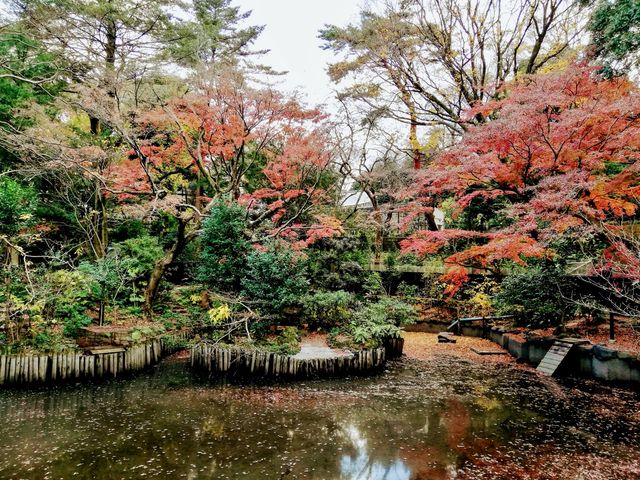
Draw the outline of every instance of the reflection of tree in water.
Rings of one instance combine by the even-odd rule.
[[[348,426],[344,432],[348,438],[355,453],[347,454],[343,455],[340,460],[340,470],[341,478],[352,480],[409,480],[411,477],[411,472],[404,462],[398,459],[390,463],[386,464],[378,460],[369,453],[367,443],[367,439],[363,437],[358,429],[354,426]]]

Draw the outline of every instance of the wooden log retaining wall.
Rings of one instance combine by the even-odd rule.
[[[0,355],[0,387],[16,385],[57,383],[76,380],[107,378],[115,377],[123,373],[141,370],[158,363],[164,356],[173,352],[172,342],[167,342],[163,339],[157,338],[116,353],[107,353],[87,354],[76,352],[38,355],[34,354]],[[189,337],[189,332],[181,332],[174,335],[177,339],[184,339]]]
[[[386,358],[388,359],[399,358],[403,355],[404,339],[405,338],[399,337],[395,338],[388,338],[384,340],[384,346],[386,353]]]
[[[357,351],[353,356],[322,359],[298,359],[292,356],[278,354],[238,348],[223,348],[208,344],[199,344],[191,349],[191,364],[193,368],[208,373],[212,376],[219,375],[230,375],[247,377],[254,376],[259,377],[292,378],[337,377],[344,376],[370,374],[379,371],[384,367],[386,360],[385,348]]]

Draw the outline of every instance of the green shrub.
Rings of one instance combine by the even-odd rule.
[[[413,324],[417,318],[417,311],[413,306],[403,301],[389,297],[385,297],[375,303],[370,304],[366,306],[358,312],[358,316],[366,318],[376,323],[383,324],[387,323],[397,326]]]
[[[91,281],[90,277],[81,271],[69,270],[61,270],[50,273],[47,280],[50,286],[49,300],[46,309],[52,312],[51,315],[54,322],[60,321],[64,327],[64,335],[71,337],[76,336],[80,328],[87,326],[91,323],[91,318],[85,313],[91,302]]]
[[[413,306],[393,298],[384,298],[379,301],[368,305],[357,311],[353,320],[348,325],[347,332],[352,338],[354,343],[369,348],[380,346],[385,338],[395,338],[399,337],[401,332],[400,325],[404,325],[409,324],[415,321],[417,317],[417,311]]]
[[[324,238],[313,244],[307,251],[309,277],[312,285],[319,290],[344,290],[349,292],[362,293],[363,285],[367,283],[367,278],[371,273],[367,268],[371,259],[371,243],[364,232],[357,233],[350,233],[337,237]]]
[[[111,241],[118,242],[124,241],[128,239],[137,238],[149,235],[147,228],[144,223],[144,222],[138,219],[127,219],[112,227],[109,232],[109,237]]]
[[[160,337],[165,349],[166,348],[169,351],[174,351],[188,348],[192,343],[191,339],[182,338],[176,335],[170,334],[165,334]]]
[[[362,287],[362,291],[366,297],[375,299],[379,297],[384,294],[384,290],[382,278],[379,272],[370,272],[370,274],[366,277],[365,282]]]
[[[397,291],[398,295],[408,299],[414,299],[418,297],[420,290],[418,286],[407,283],[403,281],[398,285]]]
[[[203,232],[200,239],[202,248],[201,261],[198,271],[198,280],[218,290],[239,290],[241,282],[247,268],[247,257],[252,249],[246,234],[246,212],[244,208],[235,204],[228,205],[221,203],[211,209],[210,216],[204,223]]]
[[[271,352],[286,355],[296,355],[300,350],[299,342],[300,338],[297,328],[293,327],[286,327],[282,333],[275,337],[271,337],[267,339],[264,348]]]
[[[79,305],[74,305],[64,304],[57,307],[57,315],[62,318],[64,328],[63,332],[65,336],[72,337],[76,337],[78,334],[80,329],[91,324],[92,319],[85,314],[86,309]]]
[[[33,188],[23,185],[8,177],[0,177],[0,232],[9,235],[15,235],[22,229],[32,224],[37,204],[37,193]]]
[[[296,259],[291,249],[285,244],[270,244],[264,252],[256,250],[247,257],[247,264],[246,277],[241,279],[242,294],[248,298],[258,303],[262,312],[268,314],[280,314],[284,308],[298,305],[302,296],[307,292],[308,284],[305,274],[304,264]]]
[[[542,327],[559,325],[566,317],[572,313],[575,306],[562,297],[571,289],[571,282],[559,269],[553,266],[543,266],[541,267],[534,267],[521,273],[515,273],[506,277],[501,285],[501,290],[493,300],[498,314],[514,314],[518,324]]]
[[[164,251],[157,237],[146,236],[128,239],[113,246],[113,251],[119,258],[129,277],[134,280],[146,279],[153,269],[157,261],[164,255]]]
[[[106,305],[116,303],[124,305],[132,304],[136,307],[142,300],[141,289],[146,282],[156,263],[162,256],[164,252],[156,237],[142,236],[143,237],[132,238],[113,245],[106,256],[91,262],[82,262],[77,270],[86,276],[91,296],[91,300],[95,303],[102,302]]]
[[[303,297],[301,302],[303,307],[301,322],[309,324],[311,328],[330,328],[343,325],[348,322],[352,315],[352,310],[355,304],[355,299],[353,295],[342,290],[334,292],[317,292]]]

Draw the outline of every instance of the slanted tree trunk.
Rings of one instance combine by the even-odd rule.
[[[153,316],[153,306],[162,280],[168,267],[175,261],[179,254],[183,252],[186,245],[196,237],[196,229],[187,235],[186,230],[188,220],[179,219],[178,230],[176,235],[176,239],[169,250],[165,252],[162,258],[157,261],[152,271],[144,293],[143,314],[146,320],[150,320]]]

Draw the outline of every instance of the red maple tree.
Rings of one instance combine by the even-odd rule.
[[[328,190],[331,185],[331,152],[328,146],[326,116],[319,110],[305,108],[296,100],[271,89],[254,89],[235,79],[222,79],[197,94],[175,100],[142,116],[135,125],[135,137],[129,157],[113,164],[108,172],[109,190],[120,201],[147,205],[148,212],[163,209],[174,215],[179,223],[177,240],[152,275],[145,297],[148,312],[163,272],[189,241],[194,238],[203,219],[212,206],[222,199],[240,202],[249,210],[251,227],[260,231],[260,240],[279,238],[290,241],[294,248],[303,248],[317,239],[338,233],[340,226],[331,218],[317,214],[313,209],[335,193]]]
[[[420,175],[412,192],[418,206],[447,197],[455,198],[456,214],[482,203],[499,206],[491,213],[502,217],[501,226],[485,231],[449,230],[438,232],[418,231],[402,242],[403,251],[423,255],[436,253],[454,240],[465,239],[467,247],[447,257],[446,262],[453,268],[446,276],[456,284],[465,281],[465,268],[498,269],[505,261],[526,264],[527,259],[554,255],[553,242],[561,236],[580,236],[593,231],[604,232],[614,222],[623,222],[637,215],[640,189],[640,92],[629,80],[622,78],[607,80],[598,77],[595,69],[584,65],[574,65],[565,71],[542,75],[527,76],[504,87],[498,99],[476,107],[466,114],[471,118],[483,117],[486,121],[470,129],[456,146],[444,152]],[[603,253],[628,251],[612,243]]]

